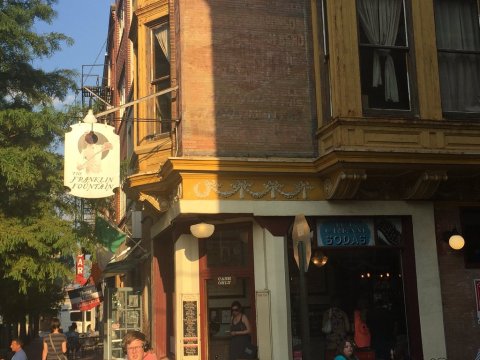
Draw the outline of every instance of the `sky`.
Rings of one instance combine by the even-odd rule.
[[[40,60],[35,63],[36,66],[48,71],[56,69],[69,69],[77,71],[79,75],[78,82],[79,88],[81,83],[82,65],[103,64],[105,55],[110,6],[115,0],[59,0],[53,9],[57,12],[57,17],[49,24],[40,22],[35,25],[36,32],[47,32],[51,31],[60,32],[74,39],[74,44],[71,46],[63,45],[61,50],[55,53],[52,57]],[[103,69],[101,66],[89,67],[83,66],[83,72],[85,75],[89,74],[93,75],[88,82],[91,85],[96,83],[96,76],[101,76]],[[72,92],[64,102],[69,103],[74,103],[75,96]],[[77,98],[80,103],[81,100],[80,93]]]

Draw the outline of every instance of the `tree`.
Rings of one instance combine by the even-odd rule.
[[[56,14],[52,7],[56,0],[0,0],[0,293],[13,297],[20,293],[18,301],[0,301],[0,314],[17,315],[20,321],[25,314],[15,314],[15,305],[26,304],[17,308],[27,308],[32,305],[31,294],[36,294],[37,300],[33,299],[33,303],[40,304],[38,295],[57,287],[58,281],[70,275],[70,267],[63,259],[75,253],[80,241],[73,226],[73,208],[64,192],[62,171],[64,158],[53,150],[60,142],[71,119],[68,114],[55,110],[52,105],[55,98],[63,100],[70,90],[75,88],[73,71],[61,69],[48,72],[34,67],[33,60],[37,58],[49,57],[64,44],[71,44],[73,40],[60,33],[37,34],[33,28],[36,21],[51,22]],[[58,296],[46,297],[51,304],[44,304],[46,308],[55,306]]]

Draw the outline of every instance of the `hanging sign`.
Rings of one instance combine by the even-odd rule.
[[[102,294],[100,293],[94,285],[88,285],[73,290],[67,291],[69,296],[73,310],[87,311],[97,306],[102,302],[103,298]]]
[[[114,195],[113,190],[120,186],[120,154],[119,137],[115,132],[114,127],[105,124],[91,123],[79,123],[71,126],[72,131],[65,134],[65,154],[64,185],[70,189],[70,194],[74,196],[85,198],[102,198]]]
[[[77,255],[76,260],[76,275],[75,282],[81,285],[84,285],[87,279],[85,277],[85,257],[82,253],[82,255]]]

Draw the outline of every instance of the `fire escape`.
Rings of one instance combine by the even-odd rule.
[[[100,72],[105,73],[105,64],[97,64],[95,65],[82,65],[81,87],[80,88],[82,99],[82,109],[95,108],[94,112],[104,111],[111,105],[113,92],[111,87],[108,84],[108,82]],[[78,206],[80,211],[80,216],[79,221],[88,223],[89,225],[94,226],[96,218],[96,213],[92,200],[87,200],[83,198],[78,198],[79,202]]]

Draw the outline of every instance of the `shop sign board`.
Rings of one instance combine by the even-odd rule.
[[[221,276],[217,276],[217,286],[225,287],[229,287],[232,286],[236,284],[236,279],[234,276],[228,275],[225,275]]]
[[[317,221],[317,242],[319,247],[371,246],[375,246],[374,235],[374,227],[373,220],[369,219],[341,220],[343,219],[323,219]]]
[[[199,296],[196,294],[182,294],[183,339],[182,343],[183,349],[183,358],[194,359],[199,359],[199,332],[198,328],[199,320],[199,310],[198,312]]]

